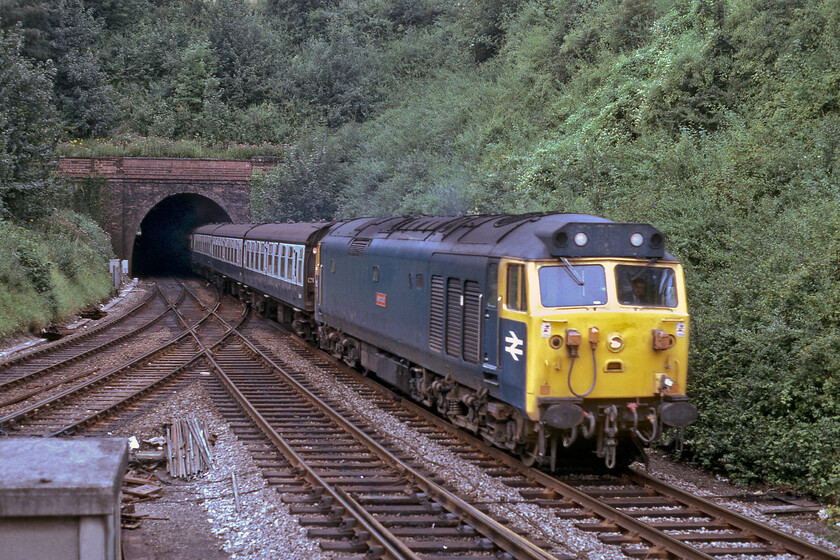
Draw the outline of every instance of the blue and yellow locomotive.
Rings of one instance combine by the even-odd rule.
[[[520,455],[524,461],[554,467],[558,459],[588,447],[610,467],[632,460],[642,445],[659,438],[665,426],[682,427],[696,420],[697,412],[685,395],[688,342],[688,324],[682,268],[664,249],[664,236],[650,225],[611,222],[594,216],[562,214],[496,216],[371,218],[316,224],[215,225],[196,228],[191,239],[195,270],[280,320],[292,324],[297,332],[352,366],[363,368],[491,443]]]

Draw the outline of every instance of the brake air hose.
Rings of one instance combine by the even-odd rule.
[[[597,379],[597,366],[595,356],[595,348],[592,349],[593,365],[593,372],[592,383],[589,389],[585,393],[581,394],[578,393],[572,388],[571,381],[572,370],[575,362],[575,357],[572,357],[567,377],[567,385],[571,393],[577,397],[582,398],[587,397],[594,389]]]

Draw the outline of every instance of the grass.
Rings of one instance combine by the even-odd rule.
[[[251,159],[257,157],[281,157],[290,147],[284,144],[266,144],[255,145],[229,142],[213,144],[208,144],[192,140],[178,140],[161,137],[147,137],[133,134],[101,139],[77,139],[57,144],[56,155],[67,157],[160,157],[214,159]]]
[[[36,331],[54,322],[66,319],[82,309],[107,297],[111,290],[111,280],[108,271],[108,258],[113,255],[106,234],[88,218],[65,211],[60,212],[28,227],[0,221],[0,288],[0,337],[27,330]]]

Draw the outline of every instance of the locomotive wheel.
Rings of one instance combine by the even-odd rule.
[[[531,443],[533,444],[526,445],[523,450],[519,454],[520,459],[525,466],[530,467],[534,466],[537,462],[537,458],[536,455],[537,451],[536,447],[536,443]]]

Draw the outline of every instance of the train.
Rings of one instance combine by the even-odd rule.
[[[351,366],[370,374],[493,445],[519,456],[525,463],[555,470],[559,465],[584,455],[611,469],[643,457],[645,447],[660,439],[667,428],[680,429],[694,422],[699,412],[686,396],[689,326],[683,270],[678,260],[665,250],[665,235],[650,224],[614,222],[594,215],[542,213],[518,215],[433,216],[363,218],[312,223],[208,224],[194,229],[188,237],[193,270],[265,315],[290,326],[299,335]]]

